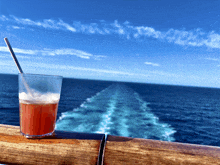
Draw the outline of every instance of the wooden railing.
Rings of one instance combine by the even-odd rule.
[[[124,164],[164,164],[171,165],[182,164],[186,165],[191,164],[205,164],[209,165],[216,164],[220,164],[220,148],[211,146],[195,145],[171,142],[160,141],[144,139],[121,137],[108,135],[106,140],[105,134],[93,134],[59,131],[55,131],[54,136],[42,139],[27,139],[20,135],[20,128],[17,126],[4,125],[0,124],[0,163],[5,164],[103,164],[107,165]]]

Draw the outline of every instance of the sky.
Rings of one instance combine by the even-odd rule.
[[[0,0],[0,73],[18,74],[18,70],[3,39],[7,37],[15,53],[22,68],[25,73],[46,74],[59,75],[72,78],[119,81],[163,84],[193,86],[212,87],[220,88],[220,0],[214,0],[116,0],[31,0],[33,1],[25,0],[20,1],[14,0]]]

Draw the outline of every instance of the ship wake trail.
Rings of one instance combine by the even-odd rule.
[[[148,103],[142,99],[140,95],[126,85],[118,83],[119,84],[114,84],[99,92],[97,94],[83,102],[79,108],[63,113],[57,122],[56,127],[57,130],[74,131],[79,132],[102,133],[120,136],[125,136],[129,137],[155,139],[169,141],[175,141],[173,135],[176,131],[171,126],[165,123],[160,122],[158,117],[154,115],[150,108],[148,107]]]

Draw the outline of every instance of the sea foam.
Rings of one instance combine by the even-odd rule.
[[[62,114],[56,124],[56,129],[59,130],[71,131],[80,132],[88,132],[109,134],[119,136],[135,137],[142,138],[162,140],[169,141],[175,141],[174,134],[176,132],[174,128],[170,125],[166,123],[160,121],[159,117],[156,116],[148,105],[149,103],[142,99],[141,95],[140,95],[132,89],[122,84],[113,84],[91,97],[86,99],[80,106],[72,111],[68,111]]]
[[[45,103],[43,104],[48,103],[55,103],[59,102],[60,96],[60,94],[54,93],[50,93],[42,94],[37,92],[31,93],[33,94],[23,92],[21,93],[19,93],[19,98],[20,102],[27,103]]]

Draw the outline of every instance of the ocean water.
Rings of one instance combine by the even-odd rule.
[[[84,80],[64,78],[58,112],[56,128],[58,130],[95,133],[102,133],[121,136],[169,141],[185,143],[220,146],[220,89],[214,88],[205,88],[177,86],[149,84],[116,82],[89,80]],[[10,75],[0,74],[0,124],[19,125],[18,85],[18,79],[17,75]]]

